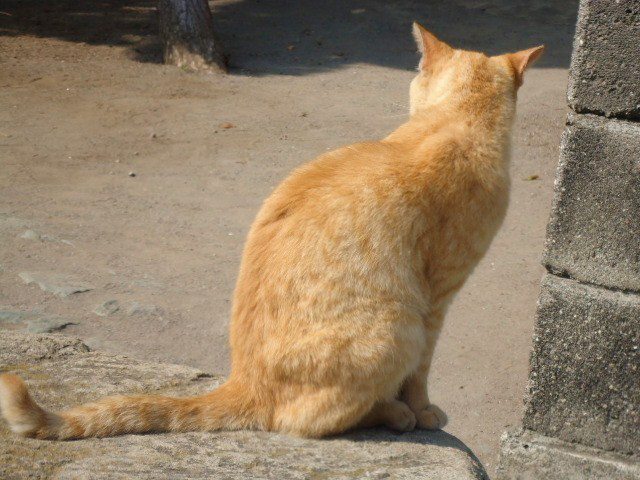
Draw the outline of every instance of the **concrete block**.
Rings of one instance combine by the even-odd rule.
[[[577,112],[588,112],[602,114],[609,117],[640,119],[640,0],[581,0],[576,28],[568,92],[568,100],[571,107]]]
[[[577,442],[581,444],[625,454],[640,454],[640,295],[619,292],[582,284],[547,274],[543,279],[537,315],[529,384],[529,392],[523,424],[525,428],[569,442]]]
[[[615,120],[608,120],[598,116],[571,114],[562,140],[555,195],[551,216],[547,230],[547,243],[544,261],[547,268],[553,272],[589,283],[625,290],[640,291],[640,124]]]
[[[502,438],[500,460],[496,475],[497,480],[635,480],[640,479],[640,458],[633,456],[628,456],[607,452],[584,446],[565,442],[525,430],[521,430],[511,433],[505,433]]]

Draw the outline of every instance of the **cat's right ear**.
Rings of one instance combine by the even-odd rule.
[[[428,65],[436,61],[443,56],[448,54],[453,50],[450,46],[440,40],[434,35],[419,24],[419,23],[415,22],[413,24],[413,34],[419,50],[423,54],[419,64],[419,69],[421,70],[425,69]]]
[[[517,87],[522,86],[524,79],[524,74],[525,70],[535,63],[540,57],[544,51],[544,45],[513,53],[506,55],[514,70],[516,83]]]

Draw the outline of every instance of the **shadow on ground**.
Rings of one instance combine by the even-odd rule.
[[[303,75],[339,68],[356,63],[365,63],[400,69],[413,69],[416,62],[415,46],[410,34],[411,21],[417,20],[445,40],[458,47],[484,51],[492,54],[521,49],[544,43],[548,49],[539,66],[566,68],[569,63],[578,1],[528,0],[484,0],[420,1],[400,0],[389,2],[382,0],[345,1],[341,0],[225,0],[212,3],[216,27],[234,72],[256,75],[286,74]],[[47,2],[43,0],[4,0],[0,15],[0,36],[31,35],[99,45],[129,46],[133,57],[142,62],[162,62],[157,35],[157,19],[154,0],[101,0]]]

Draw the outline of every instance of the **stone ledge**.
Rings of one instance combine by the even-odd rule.
[[[517,430],[519,431],[505,433],[502,438],[500,459],[496,475],[497,480],[640,480],[640,458],[633,456],[624,456],[576,444],[569,443],[541,435],[529,430]]]
[[[552,211],[547,230],[547,241],[543,262],[550,271],[585,282],[617,289],[640,292],[640,183],[640,124],[616,120],[608,120],[592,115],[581,115],[571,114],[568,119],[568,124],[563,136]]]
[[[69,442],[56,442],[25,439],[11,434],[3,423],[0,427],[0,479],[131,479],[154,479],[161,478],[184,479],[214,478],[237,479],[342,479],[373,478],[459,480],[487,479],[484,469],[466,446],[456,438],[444,432],[415,432],[399,435],[383,430],[364,430],[324,440],[309,440],[262,432],[234,432],[134,435],[103,439],[91,439]],[[150,392],[182,395],[202,393],[213,388],[223,380],[190,367],[142,362],[121,356],[92,352],[78,340],[60,335],[36,335],[3,331],[0,337],[0,370],[16,372],[27,381],[34,397],[46,407],[55,409],[93,400],[107,394]]]

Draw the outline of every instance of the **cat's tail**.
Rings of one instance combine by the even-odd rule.
[[[25,436],[43,439],[64,440],[92,437],[104,437],[130,433],[173,431],[200,431],[233,430],[247,428],[259,428],[249,407],[241,396],[239,389],[233,383],[227,383],[210,393],[198,397],[176,398],[154,395],[112,396],[62,412],[55,413],[44,410],[31,397],[24,382],[17,375],[3,373],[0,377],[0,408],[12,431]]]

